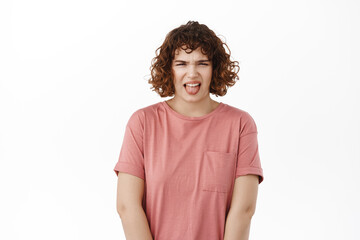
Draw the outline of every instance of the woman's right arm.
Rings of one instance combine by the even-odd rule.
[[[147,218],[142,206],[142,200],[144,192],[144,180],[140,178],[126,173],[120,172],[118,173],[117,194],[117,211],[121,219],[126,239],[129,240],[153,240],[147,219]]]

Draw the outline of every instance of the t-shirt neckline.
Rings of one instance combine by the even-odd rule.
[[[172,114],[179,118],[187,120],[201,120],[209,117],[212,116],[218,112],[225,104],[221,102],[219,102],[218,106],[212,111],[209,113],[202,116],[196,117],[186,116],[181,114],[177,112],[168,105],[165,100],[160,103]]]

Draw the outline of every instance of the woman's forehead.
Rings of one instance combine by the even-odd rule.
[[[204,54],[203,53],[201,47],[196,48],[196,49],[191,51],[190,48],[187,48],[185,51],[183,48],[179,48],[175,50],[175,54],[174,58],[185,57],[195,56],[204,58],[208,59],[208,56]]]

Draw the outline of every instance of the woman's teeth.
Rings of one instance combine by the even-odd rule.
[[[199,83],[195,84],[184,84],[187,86],[192,87],[199,86],[201,84]]]

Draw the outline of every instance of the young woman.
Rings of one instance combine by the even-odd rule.
[[[226,53],[223,42],[206,25],[190,20],[186,25],[182,25],[168,33],[164,42],[152,62],[150,85],[162,97],[174,96],[170,100],[164,101],[136,110],[128,121],[118,161],[114,169],[118,177],[117,194],[117,210],[121,218],[126,239],[183,240],[228,240],[233,239],[248,240],[251,220],[255,211],[258,187],[264,178],[259,156],[256,124],[248,112],[221,102],[216,102],[210,98],[210,93],[224,97],[229,86],[234,86],[239,68],[237,61],[230,61],[230,54]]]

